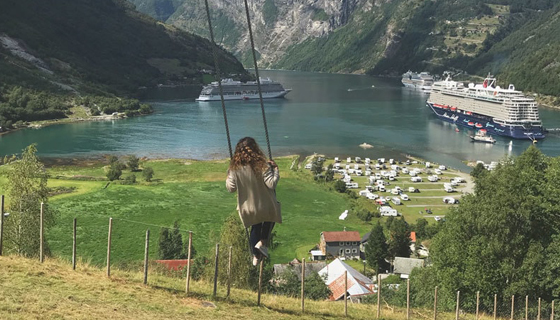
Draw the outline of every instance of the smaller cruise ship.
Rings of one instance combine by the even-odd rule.
[[[240,100],[259,99],[259,93],[257,81],[250,81],[246,82],[236,81],[230,78],[222,79],[221,82],[224,100]],[[284,89],[283,85],[268,78],[260,78],[261,90],[263,99],[272,98],[282,98],[292,90],[290,89]],[[199,96],[196,101],[221,101],[219,86],[217,80],[208,85],[204,86]]]
[[[409,71],[402,75],[402,79],[401,81],[405,87],[415,88],[424,91],[430,91],[432,86],[434,82],[434,77],[430,73],[426,72],[417,73]]]

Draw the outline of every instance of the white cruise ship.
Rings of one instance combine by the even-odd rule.
[[[420,89],[424,91],[429,91],[434,83],[434,78],[430,73],[426,72],[417,73],[409,71],[402,75],[402,79],[401,81],[405,87]]]
[[[510,84],[507,90],[496,85],[496,79],[489,75],[482,84],[470,83],[467,88],[460,82],[452,81],[448,78],[444,81],[435,82],[426,105],[442,120],[473,129],[485,129],[488,134],[499,135],[520,139],[528,139],[532,140],[543,139],[545,136],[536,101],[532,97],[527,97],[520,91],[515,90],[514,86]]]
[[[222,87],[224,98],[224,100],[240,100],[259,99],[259,95],[257,82],[255,81],[241,82],[228,78],[226,79],[222,79]],[[274,81],[269,78],[260,78],[262,95],[263,99],[270,98],[281,98],[291,91],[291,89],[284,89],[280,83]],[[214,81],[210,85],[204,86],[199,96],[195,101],[219,101],[221,100],[218,82]]]

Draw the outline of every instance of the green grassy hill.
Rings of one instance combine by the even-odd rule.
[[[209,41],[161,23],[134,10],[134,6],[123,0],[65,0],[50,2],[40,2],[28,0],[8,0],[0,2],[0,27],[3,44],[0,49],[0,85],[18,85],[46,90],[74,89],[82,93],[101,94],[133,95],[140,86],[149,86],[168,82],[201,83],[201,69],[213,69],[213,60]],[[227,73],[245,73],[241,64],[232,56],[221,49],[219,55],[222,70]],[[19,57],[14,55],[14,46],[19,47]]]

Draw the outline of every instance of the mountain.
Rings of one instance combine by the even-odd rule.
[[[531,29],[541,30],[538,39],[547,39],[543,54],[547,56],[559,42],[554,35],[554,27],[547,18],[559,9],[556,0],[438,0],[434,1],[414,0],[287,0],[251,0],[249,5],[260,66],[271,68],[332,72],[369,73],[379,75],[398,75],[408,70],[426,70],[439,73],[445,70],[459,69],[482,75],[490,69],[500,77],[518,84],[521,89],[560,94],[560,87],[556,86],[550,90],[538,85],[529,85],[538,72],[528,63],[528,58],[524,51],[519,51],[524,45],[522,35],[529,34]],[[209,0],[216,41],[234,54],[248,67],[252,66],[245,13],[244,2],[239,0]],[[192,0],[174,0],[175,10],[164,22],[205,37],[209,36],[204,2]],[[147,1],[155,8],[171,0],[129,0],[142,9]],[[491,60],[508,61],[506,64],[487,64]],[[154,9],[143,11],[153,16],[158,16]],[[522,70],[514,72],[509,69]]]
[[[17,85],[43,90],[64,90],[90,94],[134,95],[138,87],[168,82],[201,83],[202,69],[213,69],[212,46],[209,41],[158,21],[134,10],[134,6],[123,0],[60,0],[56,1],[2,0],[0,7],[0,84]],[[245,73],[243,66],[229,53],[219,49],[219,58],[222,70],[227,73]]]

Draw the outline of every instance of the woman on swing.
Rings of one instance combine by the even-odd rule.
[[[275,189],[279,179],[279,170],[277,165],[273,160],[267,161],[265,156],[254,139],[250,137],[245,137],[238,142],[228,170],[226,185],[229,192],[237,192],[238,204],[237,209],[245,228],[251,227],[250,244],[253,255],[253,266],[257,265],[263,257],[268,257],[268,240],[275,223],[282,223],[280,204],[276,199]]]

